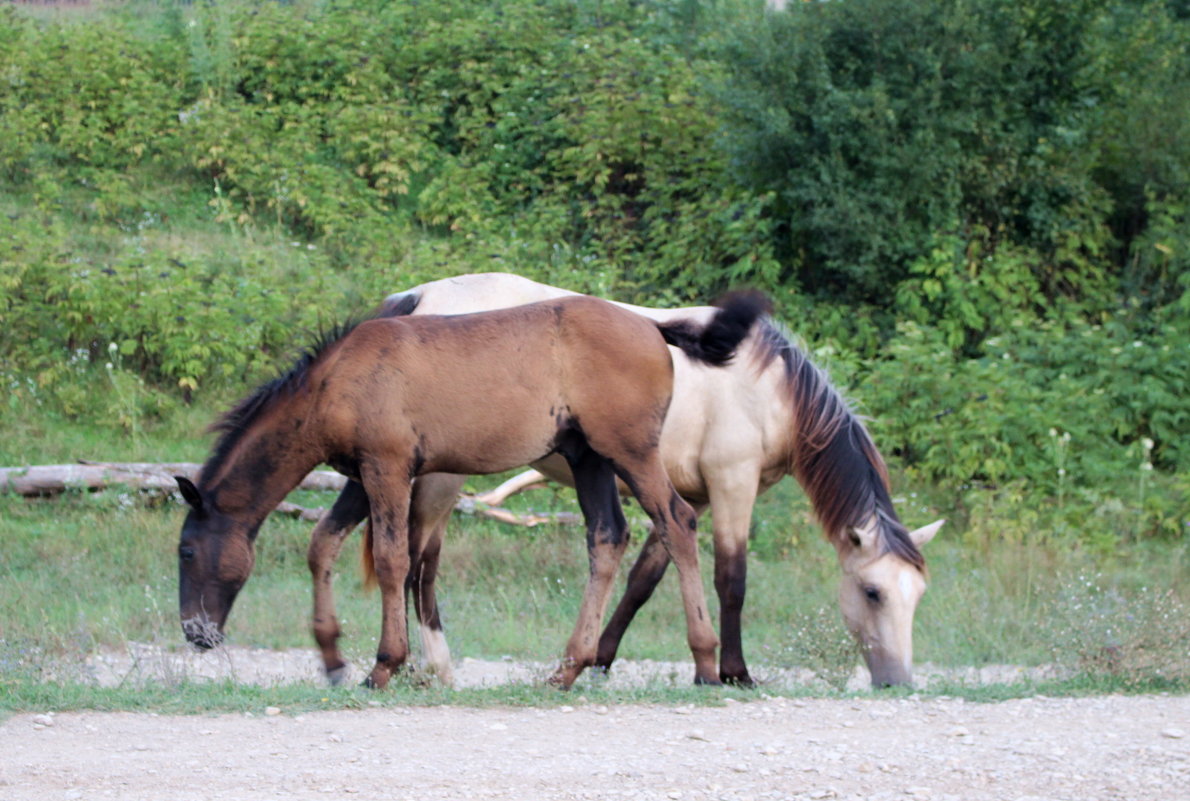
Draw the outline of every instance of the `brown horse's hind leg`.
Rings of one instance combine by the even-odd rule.
[[[624,634],[638,611],[649,599],[666,572],[669,562],[669,555],[657,534],[652,526],[646,541],[628,576],[625,590],[599,640],[595,666],[607,670],[614,660]]]
[[[616,573],[628,542],[628,527],[621,506],[613,469],[610,463],[583,443],[571,443],[572,447],[563,450],[573,474],[578,498],[586,523],[590,572],[575,629],[567,645],[562,663],[551,678],[549,682],[565,689],[571,686],[583,669],[594,663],[600,629]]]
[[[369,507],[367,495],[359,483],[350,480],[332,507],[320,520],[312,533],[308,554],[308,563],[313,581],[313,634],[321,653],[327,677],[332,684],[340,684],[346,671],[346,664],[337,646],[340,630],[334,604],[332,567],[340,552],[345,538],[368,515]]]
[[[435,584],[443,539],[458,493],[467,477],[450,474],[428,474],[420,477],[414,483],[410,517],[409,542],[411,565],[408,582],[420,625],[420,636],[423,654],[427,668],[443,685],[450,686],[453,681],[453,671],[449,649],[444,634],[435,591]]]
[[[618,474],[632,490],[646,513],[651,518],[656,533],[677,568],[687,625],[688,642],[694,659],[696,684],[720,684],[716,668],[717,637],[711,624],[699,569],[695,512],[678,494],[669,480],[658,453],[655,449],[650,455],[635,462],[616,461],[616,469]]]

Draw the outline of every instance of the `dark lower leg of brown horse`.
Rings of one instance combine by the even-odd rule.
[[[628,485],[653,523],[654,530],[677,569],[687,626],[687,637],[695,665],[695,684],[720,684],[716,667],[716,651],[718,639],[711,623],[699,568],[696,524],[697,516],[692,507],[680,497],[669,480],[659,456],[655,451],[650,455],[634,463],[616,463],[617,473]]]
[[[595,665],[606,670],[610,667],[616,656],[620,642],[639,609],[647,602],[664,575],[669,564],[669,554],[652,529],[641,551],[628,576],[625,590],[600,638]]]
[[[368,515],[369,507],[367,495],[359,483],[350,480],[332,507],[320,520],[312,533],[308,554],[308,563],[313,581],[313,634],[322,656],[325,672],[333,685],[342,681],[346,666],[337,645],[340,632],[333,596],[333,565],[339,554],[346,537]]]
[[[720,602],[720,633],[721,643],[719,676],[724,683],[747,687],[753,687],[754,683],[748,672],[743,655],[741,627],[742,610],[744,606],[747,568],[745,552],[730,554],[718,554],[715,563],[715,586]]]
[[[600,628],[616,573],[628,540],[628,526],[623,513],[611,463],[577,438],[566,444],[562,451],[571,469],[578,498],[586,523],[590,571],[575,629],[567,645],[562,662],[549,681],[564,689],[571,686],[582,670],[594,663]]]

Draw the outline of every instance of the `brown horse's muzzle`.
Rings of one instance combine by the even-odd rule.
[[[181,620],[181,624],[186,640],[193,645],[202,650],[208,650],[221,644],[224,637],[219,624],[204,616],[195,616]]]

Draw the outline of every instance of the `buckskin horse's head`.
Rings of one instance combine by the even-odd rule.
[[[199,648],[208,649],[220,644],[223,638],[223,628],[236,596],[253,570],[255,529],[220,511],[212,501],[186,477],[176,477],[179,489],[190,509],[182,528],[178,551],[180,612],[182,628],[187,640]]]
[[[872,523],[854,529],[837,544],[843,574],[839,594],[840,607],[846,624],[860,645],[871,676],[873,687],[908,685],[912,683],[912,632],[915,610],[926,588],[924,565],[881,545],[876,524]],[[907,533],[906,538],[919,548],[932,539],[944,521],[939,521]]]

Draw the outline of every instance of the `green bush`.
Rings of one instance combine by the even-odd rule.
[[[1159,508],[1144,496],[1144,483],[1157,467],[1183,474],[1190,468],[1184,434],[1190,424],[1190,409],[1184,401],[1184,388],[1190,380],[1190,344],[1185,327],[1167,326],[1143,336],[1121,319],[1100,325],[1085,324],[1021,323],[1006,334],[988,340],[986,354],[979,358],[957,358],[939,330],[906,324],[890,347],[890,358],[876,364],[856,389],[874,418],[872,428],[878,442],[923,481],[948,488],[957,500],[972,490],[989,490],[1035,504],[1039,499],[1057,506],[1059,517],[1075,511],[1080,515],[1104,505],[1100,488],[1109,488],[1140,516],[1122,515],[1116,534],[1163,533],[1179,536],[1190,511],[1190,498],[1184,496],[1173,508]]]
[[[4,76],[0,99],[0,173],[17,182],[28,181],[41,171],[60,167],[72,180],[85,180],[93,172],[119,171],[161,157],[171,151],[182,94],[180,54],[165,41],[137,37],[118,26],[89,25],[33,26],[8,7],[0,15],[0,75]]]
[[[1044,300],[1072,298],[1103,304],[1111,297],[1106,274],[1143,226],[1144,189],[1184,196],[1186,118],[1187,25],[1171,17],[1163,3],[1136,4],[1086,0],[1075,3],[859,0],[855,2],[794,4],[786,13],[745,21],[723,47],[732,78],[722,92],[730,113],[730,146],[748,186],[774,192],[781,251],[805,289],[813,294],[881,304],[940,243],[957,254],[974,248],[992,258],[1004,249],[1031,273],[1026,290],[1037,285]],[[1157,109],[1169,127],[1158,131],[1140,107]]]
[[[386,293],[450,274],[499,269],[609,297],[657,305],[704,303],[726,288],[748,283],[773,293],[781,313],[872,414],[880,447],[916,482],[940,485],[946,502],[977,525],[1086,531],[1108,547],[1118,533],[1183,535],[1187,509],[1187,333],[1190,329],[1190,22],[1176,4],[1143,1],[873,0],[793,4],[778,14],[742,0],[709,3],[564,0],[240,3],[118,5],[43,19],[11,4],[0,7],[0,369],[12,408],[38,402],[127,431],[199,392],[232,392],[287,363],[309,330],[369,309]]]

